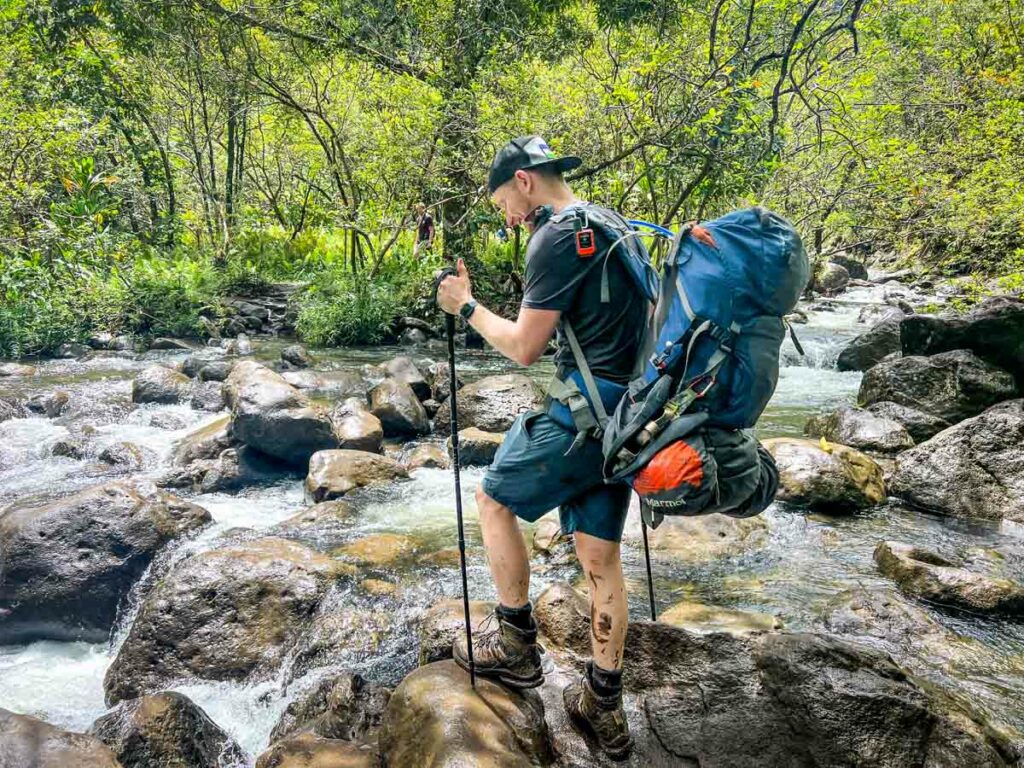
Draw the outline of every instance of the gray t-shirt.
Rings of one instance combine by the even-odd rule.
[[[571,217],[560,222],[547,221],[533,233],[527,248],[523,306],[532,309],[561,310],[563,319],[569,320],[584,352],[586,360],[595,376],[623,384],[629,382],[642,339],[647,316],[647,302],[632,280],[617,253],[611,254],[608,263],[610,303],[601,303],[601,275],[604,256],[611,243],[595,229],[596,253],[588,258],[577,255],[574,222]],[[571,349],[559,327],[556,364],[575,369]]]

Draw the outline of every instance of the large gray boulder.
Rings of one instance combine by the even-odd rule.
[[[539,407],[543,397],[542,389],[525,375],[514,373],[486,377],[463,387],[458,394],[458,426],[460,430],[470,427],[476,427],[487,432],[506,432],[520,413]],[[435,429],[438,434],[446,436],[450,435],[450,402],[445,400],[435,416]]]
[[[200,493],[235,492],[250,486],[274,482],[295,473],[293,469],[263,454],[250,446],[242,445],[224,449],[216,458],[198,459],[184,466],[173,467],[154,480],[158,486],[168,488],[187,488]]]
[[[305,483],[306,498],[311,504],[337,499],[358,488],[386,484],[400,478],[408,477],[406,469],[396,460],[382,455],[362,451],[340,450],[319,451],[310,459],[309,470]]]
[[[172,464],[179,467],[187,465],[195,460],[216,458],[226,449],[235,444],[230,435],[230,427],[231,419],[230,415],[224,415],[191,431],[174,444],[172,455]]]
[[[431,386],[423,373],[408,356],[398,356],[384,363],[382,367],[387,377],[392,378],[409,386],[421,401],[431,398]]]
[[[242,681],[254,674],[270,674],[277,669],[305,630],[312,615],[334,582],[353,572],[353,567],[285,539],[269,537],[199,553],[182,561],[156,583],[147,596],[115,660],[107,670],[104,682],[108,706],[150,692],[156,692],[183,678]]]
[[[380,451],[384,436],[383,426],[379,418],[369,411],[365,399],[356,397],[350,397],[336,405],[330,415],[338,441],[338,447],[342,449],[372,452],[376,453]]]
[[[834,296],[843,291],[849,284],[851,277],[849,272],[843,265],[833,262],[827,262],[816,280],[816,288],[828,296]]]
[[[132,401],[138,403],[153,403],[170,404],[185,403],[189,401],[191,396],[192,382],[188,376],[161,365],[152,365],[140,372],[133,381],[132,388]]]
[[[162,692],[125,701],[96,721],[89,731],[112,750],[124,768],[151,768],[155,766],[179,766],[183,768],[232,768],[244,762],[245,755],[240,746],[209,718],[205,712],[184,695],[174,692]]]
[[[929,357],[911,356],[880,363],[864,373],[857,400],[863,405],[889,401],[924,411],[953,424],[975,415],[996,403],[1017,396],[1017,388],[1013,378],[1009,373],[982,360],[969,350],[956,350]]]
[[[309,732],[324,738],[350,741],[359,740],[377,731],[390,695],[390,690],[382,686],[368,682],[359,675],[341,674],[326,677],[302,697],[295,699],[289,704],[271,733],[269,741],[274,742],[301,732]]]
[[[430,420],[420,400],[410,386],[395,378],[386,378],[369,391],[370,411],[381,421],[385,436],[412,436],[425,434],[430,431]]]
[[[775,460],[780,476],[778,499],[824,512],[840,513],[860,510],[880,503],[886,498],[882,469],[874,460],[857,450],[837,443],[822,446],[821,442],[791,438],[772,438],[762,443]]]
[[[232,414],[231,431],[234,438],[263,452],[291,464],[303,466],[316,451],[337,447],[338,440],[328,415],[324,409],[311,403],[307,396],[291,385],[275,372],[253,361],[244,360],[237,363],[225,383],[225,397]]]
[[[493,433],[470,427],[459,431],[459,460],[461,466],[489,466],[493,460],[505,437],[505,433]],[[453,456],[454,451],[451,437],[448,439],[448,456]]]
[[[901,333],[904,355],[930,355],[957,349],[970,349],[985,360],[1016,375],[1024,383],[1024,299],[1008,296],[1000,296],[987,299],[966,314],[916,315],[902,320]]]
[[[28,417],[29,413],[20,401],[9,397],[0,397],[0,423],[11,419]]]
[[[103,641],[107,638],[121,602],[161,548],[177,537],[200,528],[211,521],[209,512],[146,483],[111,482],[53,500],[22,499],[0,512],[0,645],[42,639]]]
[[[904,405],[889,401],[882,401],[871,404],[866,410],[885,420],[895,422],[902,425],[915,443],[920,443],[925,441],[952,424],[938,416]]]
[[[124,768],[110,749],[93,736],[66,731],[36,718],[0,709],[0,765],[4,768],[87,768]]]
[[[899,456],[891,481],[890,492],[915,506],[952,516],[1024,521],[1024,400],[1020,399],[997,404],[980,415],[962,422],[941,432],[925,442]]]
[[[851,340],[841,351],[836,362],[837,369],[841,371],[866,371],[894,352],[900,352],[900,325],[902,321],[902,312],[899,318],[893,317],[883,320],[864,333]]]
[[[858,408],[843,407],[822,416],[812,417],[805,427],[805,434],[816,437],[824,437],[829,441],[838,443],[863,451],[883,453],[896,453],[914,446],[914,442],[906,428],[898,422]]]
[[[919,547],[891,541],[881,541],[874,550],[874,559],[881,573],[894,580],[901,591],[910,596],[931,602],[959,607],[980,613],[1003,613],[1017,615],[1024,615],[1024,587],[1007,579],[990,577],[962,567],[938,554]]]

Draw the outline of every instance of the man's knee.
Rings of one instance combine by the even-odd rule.
[[[620,543],[602,539],[577,531],[574,536],[576,550],[578,559],[585,570],[602,572],[620,567]]]
[[[484,525],[491,521],[502,520],[507,520],[514,517],[513,513],[508,508],[489,496],[485,491],[482,486],[478,486],[475,495],[478,512],[481,522]]]

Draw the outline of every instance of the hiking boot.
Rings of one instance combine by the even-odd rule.
[[[520,629],[504,619],[496,612],[485,618],[473,633],[473,652],[476,675],[497,680],[512,688],[521,689],[533,688],[542,685],[544,679],[537,636],[537,625],[531,618],[532,627],[528,630]],[[453,656],[458,665],[468,671],[469,661],[465,633],[460,631],[453,644]]]
[[[629,756],[633,748],[633,742],[623,707],[621,695],[602,697],[595,692],[586,672],[582,677],[565,688],[563,692],[563,700],[566,711],[572,721],[583,730],[595,737],[601,749],[613,760],[624,760]]]

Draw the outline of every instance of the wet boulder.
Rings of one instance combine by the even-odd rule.
[[[147,347],[152,350],[162,350],[187,351],[192,349],[191,345],[180,339],[165,337],[156,337]]]
[[[412,555],[423,544],[420,540],[412,536],[394,533],[379,533],[365,536],[335,550],[333,554],[343,559],[360,565],[380,568],[390,566]]]
[[[431,382],[431,398],[439,404],[444,402],[450,396],[450,388],[451,380],[450,371],[448,363],[442,362],[436,362],[431,365],[428,370],[428,377]],[[462,379],[456,373],[456,389],[459,390],[465,385]]]
[[[230,768],[243,762],[245,755],[240,746],[209,718],[204,711],[184,695],[174,692],[162,692],[125,701],[96,721],[89,731],[112,750],[124,768],[150,768],[154,766],[181,766],[185,768]]]
[[[193,409],[210,412],[217,412],[223,410],[226,406],[223,383],[219,381],[203,381],[194,386],[190,404]]]
[[[36,718],[0,709],[0,764],[6,768],[107,768],[125,768],[110,749],[93,736],[66,731]]]
[[[152,454],[136,444],[126,441],[120,441],[109,445],[101,451],[98,457],[99,461],[106,463],[119,470],[129,472],[139,471],[148,463],[152,461]]]
[[[657,528],[648,532],[649,543],[652,555],[659,559],[691,563],[706,562],[724,557],[730,557],[761,549],[768,543],[768,525],[761,516],[740,519],[717,514],[695,517],[666,517]],[[628,527],[625,538],[635,544],[640,544],[641,533],[637,525],[636,528]]]
[[[225,396],[232,415],[231,430],[233,437],[269,455],[295,465],[305,465],[315,452],[337,447],[338,441],[327,413],[320,407],[312,405],[307,396],[289,384],[278,374],[255,362],[246,360],[237,363],[225,383]]]
[[[475,690],[470,687],[469,676],[452,661],[441,661],[421,667],[406,677],[393,693],[384,716],[380,736],[380,752],[384,764],[414,768],[466,765],[480,766],[487,765],[521,768],[551,764],[554,759],[544,715],[544,704],[535,692],[517,692],[484,678],[478,678]]]
[[[191,395],[192,381],[185,375],[161,365],[153,365],[146,368],[137,375],[132,384],[132,401],[136,403],[150,403],[175,404],[188,402]]]
[[[297,369],[310,368],[316,363],[304,346],[299,344],[292,344],[282,349],[281,354],[281,360]]]
[[[155,481],[160,487],[173,488],[187,488],[200,493],[226,493],[235,492],[254,485],[271,483],[293,474],[293,470],[248,446],[243,445],[225,449],[214,459],[198,459],[182,467],[174,467],[164,473]]]
[[[241,681],[253,675],[265,676],[277,669],[307,628],[309,620],[333,584],[352,573],[352,567],[289,540],[267,537],[196,554],[178,563],[152,587],[104,680],[107,705],[165,688],[183,678]]]
[[[0,378],[11,377],[23,377],[34,376],[37,372],[36,367],[31,365],[12,362],[0,362]]]
[[[867,331],[851,340],[840,352],[835,365],[839,371],[866,371],[893,353],[899,353],[901,349],[900,330],[903,314],[898,312],[899,317],[891,317],[883,320]]]
[[[256,761],[256,768],[379,768],[380,762],[375,745],[358,743],[339,739],[327,739],[308,732],[302,732],[273,743]]]
[[[881,418],[893,421],[903,426],[915,443],[922,443],[944,429],[952,425],[945,419],[905,405],[888,401],[882,401],[871,404],[867,410]]]
[[[289,383],[311,396],[342,400],[349,397],[356,397],[366,402],[367,382],[359,371],[348,370],[314,371],[307,369],[298,370],[284,371],[281,375]]]
[[[440,660],[451,658],[453,641],[460,634],[465,632],[464,602],[460,599],[440,601],[429,608],[421,617],[418,630],[419,638],[419,664],[424,665]],[[475,628],[493,613],[496,603],[485,601],[471,600],[470,605],[471,624]]]
[[[851,279],[865,281],[869,280],[869,276],[867,268],[863,262],[850,257],[839,255],[830,258],[830,263],[838,264],[846,269]]]
[[[370,411],[381,421],[385,436],[410,436],[426,434],[430,431],[430,422],[424,407],[410,386],[395,378],[386,378],[369,391]]]
[[[874,559],[881,573],[894,580],[904,594],[931,602],[958,607],[981,613],[1000,613],[1024,615],[1024,587],[1007,579],[993,578],[964,568],[936,553],[917,547],[893,541],[881,541],[874,550]]]
[[[116,617],[119,604],[162,547],[175,538],[203,527],[212,519],[207,511],[146,483],[111,482],[50,501],[20,500],[0,512],[0,645],[39,639],[105,641]]]
[[[34,395],[25,402],[25,406],[30,412],[46,416],[49,418],[55,418],[63,414],[66,410],[70,402],[70,396],[66,391],[58,390],[51,393]]]
[[[1024,385],[1024,299],[1008,296],[997,296],[985,300],[965,314],[917,315],[904,319],[901,327],[904,355],[931,355],[958,349],[969,349],[986,361],[1017,376],[1019,381]]]
[[[324,738],[351,741],[361,740],[375,733],[379,726],[390,695],[389,688],[368,682],[359,675],[341,674],[324,678],[313,688],[302,697],[294,699],[288,706],[270,734],[270,741],[275,742],[298,733],[307,732]]]
[[[388,457],[363,451],[345,450],[318,451],[310,460],[305,486],[307,500],[314,503],[336,499],[358,488],[389,483],[397,479],[408,477],[405,468],[397,461]]]
[[[450,467],[450,460],[447,452],[442,446],[432,443],[425,443],[416,446],[408,453],[403,462],[406,468],[410,471],[421,468],[433,468],[446,469]]]
[[[891,492],[914,506],[952,516],[1011,520],[1024,523],[1024,400],[1018,399],[999,404],[936,435],[929,440],[899,455],[891,483]]]
[[[355,511],[353,507],[345,501],[336,500],[311,505],[297,512],[272,528],[271,532],[275,535],[288,536],[318,536],[339,533]]]
[[[869,406],[883,401],[889,401],[924,411],[953,424],[976,415],[991,405],[1016,396],[1017,388],[1013,378],[1009,373],[982,360],[969,350],[956,350],[929,357],[911,356],[880,363],[864,373],[858,396],[860,404]]]
[[[348,600],[336,596],[333,600],[322,605],[302,634],[294,650],[289,654],[289,663],[283,678],[289,682],[305,676],[312,670],[318,670],[329,667],[335,670],[348,664],[362,663],[381,653],[381,644],[387,638],[395,637],[397,616],[394,610],[389,608],[373,609],[355,606]],[[406,626],[397,631],[407,631]]]
[[[814,437],[823,437],[829,441],[864,451],[892,454],[913,447],[914,442],[906,428],[898,422],[858,408],[842,407],[830,413],[810,419],[805,428],[805,433]]]
[[[769,614],[712,606],[688,600],[672,606],[658,615],[658,620],[669,625],[681,627],[691,631],[700,633],[713,632],[746,633],[768,631],[781,629],[783,625],[779,618]]]
[[[228,360],[213,360],[208,362],[199,369],[198,374],[200,381],[208,382],[209,381],[224,382],[230,375],[234,365],[234,361]]]
[[[426,377],[411,359],[405,356],[399,356],[388,361],[382,366],[386,376],[409,386],[421,401],[431,398],[431,387]]]
[[[0,423],[12,419],[28,417],[28,411],[19,401],[9,397],[0,397]]]
[[[335,406],[330,415],[339,444],[338,447],[342,449],[371,452],[375,453],[379,452],[384,436],[382,423],[368,408],[364,398],[350,397]]]
[[[464,387],[458,393],[458,426],[460,430],[470,427],[476,427],[487,432],[506,432],[520,413],[539,407],[543,397],[542,389],[526,375],[516,373],[485,377]],[[435,416],[435,428],[438,434],[445,436],[450,435],[450,403],[446,399]]]
[[[882,469],[874,460],[857,450],[840,444],[791,438],[776,438],[763,441],[763,445],[775,459],[780,475],[778,499],[807,507],[813,510],[834,513],[851,512],[881,503],[885,497]]]
[[[228,414],[217,418],[210,422],[195,429],[180,439],[174,444],[171,463],[175,466],[184,466],[196,460],[216,458],[226,449],[234,445],[229,433],[231,418]]]
[[[843,291],[849,284],[851,277],[850,273],[843,265],[833,262],[827,262],[816,280],[816,288],[827,296],[834,296]]]
[[[505,437],[505,433],[493,433],[470,427],[459,431],[459,458],[461,466],[489,466],[494,458]],[[449,456],[453,456],[454,452],[451,437],[448,441],[448,450]]]

